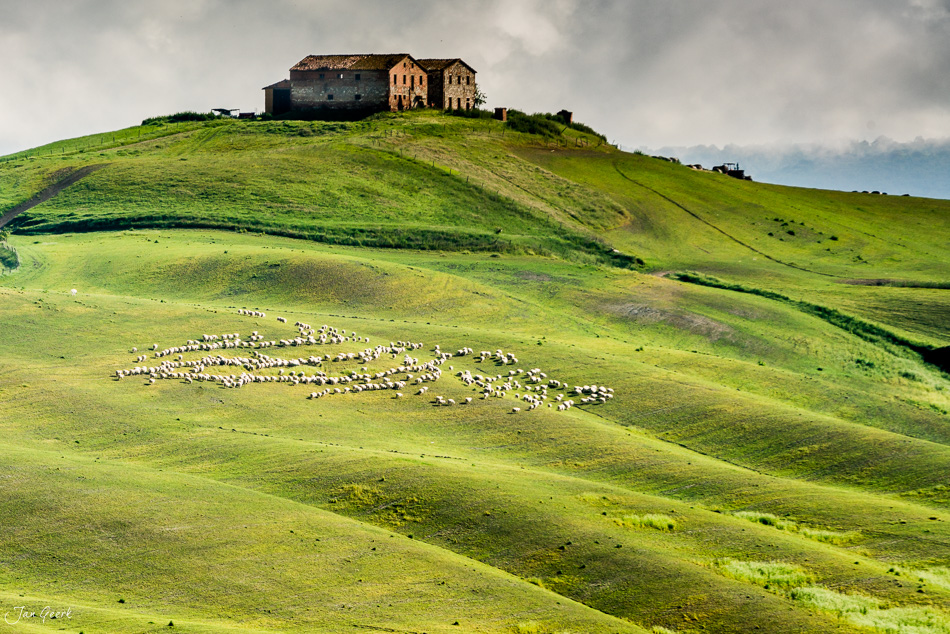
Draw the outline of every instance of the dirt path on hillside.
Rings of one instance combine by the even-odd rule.
[[[798,270],[827,277],[839,278],[840,276],[813,270],[780,260],[738,239],[679,203],[658,191],[632,178],[623,172],[618,165],[614,163],[615,170],[619,173],[620,176],[640,187],[649,191],[682,210],[697,220],[703,223],[723,235],[730,240],[775,263]]]
[[[15,206],[0,217],[0,228],[2,228],[20,214],[50,199],[67,187],[96,171],[110,165],[106,163],[85,166],[73,171],[50,186],[38,193],[32,198]]]

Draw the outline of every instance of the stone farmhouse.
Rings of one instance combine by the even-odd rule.
[[[453,59],[421,59],[417,61],[428,73],[428,104],[432,107],[444,109],[470,109],[475,106],[476,84],[475,77],[476,71],[459,58]]]
[[[396,111],[428,106],[442,108],[473,108],[476,92],[475,71],[460,59],[444,60],[416,60],[408,53],[394,54],[318,55],[309,55],[290,69],[290,78],[265,87],[265,112],[276,115],[294,111],[322,109],[359,112]]]

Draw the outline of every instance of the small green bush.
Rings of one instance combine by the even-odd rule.
[[[787,589],[803,587],[812,581],[811,575],[801,567],[794,564],[782,562],[770,562],[742,561],[726,558],[715,562],[714,566],[722,573],[732,578],[762,586],[770,589],[777,588]]]
[[[381,491],[375,487],[370,487],[360,484],[345,484],[340,489],[340,498],[357,505],[372,505],[377,503],[381,496]]]
[[[786,521],[772,514],[767,513],[743,511],[733,513],[734,516],[754,522],[769,526],[772,526],[780,530],[795,529],[795,523]]]
[[[596,131],[590,127],[582,123],[573,122],[570,127],[575,130],[584,133],[589,134],[598,138],[605,142],[607,141],[606,136]]]
[[[796,530],[799,534],[819,542],[840,546],[851,543],[859,537],[859,533],[852,531],[842,532],[804,527],[800,527]]]
[[[803,526],[794,521],[777,517],[773,514],[749,511],[740,511],[732,513],[736,517],[782,530],[796,533],[814,540],[835,545],[842,545],[852,542],[860,535],[856,532],[840,532]]]
[[[508,111],[508,119],[507,124],[509,128],[515,131],[524,133],[537,135],[549,138],[555,138],[561,136],[563,125],[551,120],[547,115],[541,114],[528,115],[518,110],[512,109]]]
[[[13,269],[18,268],[20,263],[19,256],[16,250],[4,242],[0,241],[0,268]]]
[[[444,112],[452,116],[476,119],[493,119],[493,112],[488,110],[474,108],[470,109],[449,109]]]
[[[645,514],[643,515],[627,515],[622,518],[615,521],[622,526],[632,528],[647,528],[664,531],[671,531],[675,530],[677,524],[674,518],[661,514]]]
[[[192,111],[184,111],[175,114],[148,118],[142,121],[143,126],[167,123],[174,123],[190,121],[208,121],[218,119],[219,115],[212,113],[200,113]]]
[[[583,123],[574,123],[568,124],[559,116],[549,113],[539,113],[528,115],[521,111],[511,108],[508,112],[508,127],[515,131],[552,138],[560,137],[565,129],[569,128],[580,132],[592,135],[606,142],[606,136],[599,133]]]
[[[884,632],[911,632],[923,634],[950,634],[950,620],[945,613],[926,607],[901,607],[885,608],[878,599],[860,594],[843,594],[821,587],[803,587],[790,590],[786,596],[810,608],[834,614],[840,619],[845,620],[859,626]]]
[[[820,587],[803,587],[791,591],[789,595],[793,600],[801,601],[817,609],[835,613],[839,617],[849,613],[867,614],[869,610],[879,609],[880,605],[879,600],[861,595],[845,595]]]

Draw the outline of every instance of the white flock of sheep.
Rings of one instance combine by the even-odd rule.
[[[324,389],[311,392],[308,398],[317,399],[333,395],[362,393],[366,391],[393,390],[396,398],[402,398],[404,388],[418,385],[417,396],[428,394],[429,384],[439,381],[443,374],[441,366],[454,357],[472,356],[475,363],[503,366],[518,364],[515,354],[501,350],[476,352],[471,348],[463,347],[454,353],[441,351],[439,344],[433,348],[433,359],[422,361],[408,353],[423,348],[423,343],[398,341],[354,351],[284,358],[273,357],[261,352],[267,348],[298,348],[310,346],[337,345],[351,342],[368,343],[370,339],[325,325],[318,329],[299,321],[294,324],[299,334],[293,338],[268,340],[256,330],[244,339],[239,333],[206,334],[183,345],[158,350],[158,343],[151,346],[157,365],[147,365],[148,355],[137,355],[134,368],[115,370],[116,379],[137,376],[147,377],[149,385],[163,379],[176,379],[191,383],[198,381],[218,383],[226,388],[238,388],[255,383],[277,383],[313,385]],[[600,385],[570,385],[548,377],[540,368],[525,370],[518,368],[503,374],[473,374],[471,370],[458,370],[454,376],[463,384],[480,393],[480,399],[512,397],[523,404],[524,411],[531,411],[543,406],[563,412],[577,404],[605,403],[614,397],[614,389]],[[391,360],[403,355],[399,364],[382,371],[367,371],[367,365],[388,355]],[[460,401],[437,394],[430,402],[437,406],[470,405],[474,399],[468,396]],[[333,363],[357,363],[361,369],[351,369],[332,374],[328,372]],[[263,312],[240,309],[238,314],[259,318],[267,317]],[[221,350],[248,350],[244,355],[224,356]],[[205,353],[199,359],[184,360],[184,353]],[[510,412],[519,413],[523,408],[515,405]],[[286,318],[276,317],[278,323],[287,323]],[[309,375],[302,367],[314,368]],[[215,370],[211,368],[229,368],[233,370]],[[276,370],[276,374],[263,372]]]

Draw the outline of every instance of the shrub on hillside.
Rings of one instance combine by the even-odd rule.
[[[508,111],[508,119],[507,124],[509,128],[515,131],[530,134],[534,134],[551,138],[556,138],[562,134],[562,125],[552,120],[545,115],[541,114],[528,115],[518,110],[512,109]]]
[[[6,242],[10,234],[8,230],[2,230],[0,233],[0,268],[14,269],[18,268],[20,263],[17,251]]]
[[[606,142],[606,136],[601,134],[584,124],[575,122],[569,124],[560,116],[549,113],[539,113],[528,115],[516,109],[510,109],[508,113],[508,126],[515,131],[539,135],[551,138],[561,136],[564,130],[569,128],[583,133],[592,135]]]
[[[801,567],[795,564],[776,561],[765,562],[753,561],[742,561],[729,558],[714,561],[714,567],[726,576],[742,581],[762,586],[766,588],[787,589],[799,588],[808,584],[813,580],[812,575]]]
[[[542,116],[552,121],[568,127],[574,130],[597,137],[606,142],[606,136],[597,132],[590,127],[582,123],[576,122],[569,123],[562,117],[556,114],[546,113],[542,113]]]
[[[470,109],[446,109],[444,113],[454,116],[478,119],[491,119],[493,116],[493,112],[483,109],[474,108]]]
[[[671,517],[663,514],[645,514],[643,515],[627,515],[620,519],[614,520],[618,525],[631,528],[647,528],[664,531],[674,531],[678,523]]]
[[[5,243],[0,243],[0,269],[4,268],[7,269],[15,269],[19,267],[20,262],[18,254],[16,250]]]
[[[192,111],[184,111],[175,114],[148,118],[142,121],[143,126],[167,123],[174,123],[190,121],[207,121],[219,118],[219,115],[212,113],[200,113]]]

